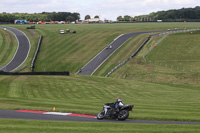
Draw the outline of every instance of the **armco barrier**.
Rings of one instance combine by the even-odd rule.
[[[43,38],[43,36],[41,34],[38,44],[38,46],[33,59],[32,62],[31,67],[31,71],[34,72],[35,64],[38,54],[40,50],[41,43]]]
[[[68,76],[71,74],[68,72],[22,72],[18,73],[17,71],[17,73],[11,72],[6,72],[0,71],[0,75],[61,75]]]

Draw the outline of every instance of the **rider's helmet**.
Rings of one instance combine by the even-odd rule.
[[[118,102],[122,102],[122,100],[119,96],[116,101]]]

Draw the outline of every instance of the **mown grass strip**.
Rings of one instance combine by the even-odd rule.
[[[195,133],[200,131],[199,127],[200,127],[199,125],[179,125],[159,124],[138,124],[132,123],[134,124],[128,123],[105,123],[99,122],[101,123],[87,122],[62,122],[48,121],[28,120],[20,120],[4,119],[0,119],[0,128],[1,132],[11,133],[16,132],[25,133],[29,132],[30,133],[41,132],[56,133],[54,132],[61,133],[69,132],[72,133],[77,133],[81,132],[86,133],[92,133],[94,132],[99,133],[103,132],[108,133],[115,133],[117,132],[122,133],[126,132],[127,133],[137,132],[138,133],[148,132],[149,133],[158,132],[175,133],[173,132],[179,133],[188,132],[192,133],[194,132]]]
[[[115,101],[117,97],[122,97],[124,103],[129,104],[134,104],[135,106],[132,113],[130,111],[130,119],[147,120],[161,120],[184,121],[200,121],[198,115],[200,115],[199,109],[200,105],[199,89],[194,87],[184,87],[164,85],[133,81],[117,79],[85,76],[70,77],[58,76],[0,76],[0,105],[1,109],[7,109],[14,110],[18,109],[37,110],[52,111],[53,107],[56,107],[56,111],[63,112],[87,114],[95,115],[101,110],[104,103],[111,102]]]

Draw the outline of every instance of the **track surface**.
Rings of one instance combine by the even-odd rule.
[[[105,48],[97,55],[87,64],[78,72],[76,73],[79,75],[92,75],[106,60],[119,48],[128,40],[132,37],[136,36],[137,35],[150,33],[159,32],[161,31],[150,31],[148,32],[136,32],[124,34],[120,36],[110,44],[109,44],[107,49],[107,47]],[[112,48],[110,48],[108,47],[112,46]]]
[[[16,37],[18,41],[18,48],[15,54],[15,55],[11,61],[5,66],[0,70],[5,70],[3,71],[8,72],[12,71],[17,68],[22,64],[23,64],[26,59],[28,56],[30,50],[31,44],[30,46],[30,42],[26,35],[22,32],[16,29],[8,27],[1,27],[0,25],[0,28],[5,28],[13,33]]]
[[[178,122],[160,121],[154,121],[136,120],[128,120],[122,121],[106,119],[107,120],[98,120],[95,118],[86,117],[70,116],[56,115],[46,114],[32,113],[24,112],[12,111],[4,110],[0,110],[0,118],[13,119],[21,119],[38,120],[42,120],[59,121],[71,121],[88,122],[106,122],[123,123],[138,123],[155,124],[194,124],[199,125],[200,123],[200,122]]]

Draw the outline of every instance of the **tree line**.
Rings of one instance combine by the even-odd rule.
[[[86,15],[85,18],[85,20],[90,19],[91,19],[91,16],[90,15]],[[99,15],[97,15],[93,18],[99,18]]]
[[[27,13],[10,13],[2,12],[4,13],[0,13],[0,22],[8,22],[13,23],[15,19],[16,20],[21,20],[36,21],[34,22],[41,21],[71,21],[69,22],[75,21],[80,19],[80,14],[78,13],[62,12],[49,12],[35,13],[31,14]]]
[[[120,21],[151,21],[163,20],[164,21],[200,21],[200,6],[196,6],[195,8],[184,8],[176,10],[175,9],[173,10],[163,11],[153,12],[147,15],[145,15],[135,16],[134,18],[130,16],[126,15],[123,17],[121,16],[117,17],[117,20]]]
[[[133,17],[132,17],[128,15],[123,16],[125,17],[119,16],[118,15],[117,20],[120,21],[127,21],[125,22],[129,21],[133,21]]]

